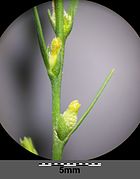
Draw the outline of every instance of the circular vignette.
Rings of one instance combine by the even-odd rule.
[[[79,117],[81,116],[88,106],[108,73],[113,66],[117,70],[95,107],[77,131],[71,137],[64,150],[63,159],[85,160],[91,158],[96,158],[114,149],[127,139],[137,127],[140,121],[140,114],[139,110],[140,100],[139,88],[140,80],[140,74],[139,70],[140,62],[140,41],[138,36],[132,27],[121,17],[114,12],[107,8],[98,4],[87,1],[80,1],[74,23],[73,29],[67,42],[66,47],[62,89],[62,111],[64,111],[72,99],[78,99],[82,105],[80,110]],[[4,128],[13,139],[19,143],[19,137],[29,136],[31,137],[40,155],[44,157],[51,158],[52,133],[51,114],[51,92],[50,85],[39,49],[33,19],[32,9],[19,17],[12,23],[1,37],[0,52],[0,107],[1,123]],[[45,35],[46,43],[49,44],[54,36],[52,29],[47,17],[47,9],[51,7],[51,3],[47,2],[39,6],[39,11],[43,26],[43,30]]]

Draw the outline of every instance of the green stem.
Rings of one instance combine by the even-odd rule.
[[[65,139],[64,143],[66,144],[66,143],[70,137],[81,124],[86,117],[92,109],[98,100],[102,93],[104,89],[108,83],[112,76],[115,70],[116,69],[112,69],[106,78],[104,82],[99,90],[96,95],[94,99],[86,111],[81,118],[80,118],[75,126],[69,134]]]
[[[63,151],[64,147],[64,142],[59,139],[57,135],[56,130],[53,130],[53,143],[52,158],[54,160],[61,160],[62,158]]]
[[[60,95],[61,91],[61,85],[60,78],[54,78],[56,79],[52,80],[51,85],[52,83],[52,115],[53,123],[53,127],[56,127],[56,123],[58,118],[60,114],[60,100],[61,96],[60,98],[61,93]]]
[[[60,114],[60,110],[61,104],[60,105],[61,93],[61,78],[59,74],[58,78],[55,79],[51,81],[52,85],[52,119],[53,123],[52,121],[53,129],[53,138],[52,155],[52,159],[55,160],[61,160],[64,146],[63,142],[58,138],[57,134],[56,130],[57,132],[57,123],[59,119]]]
[[[58,122],[61,111],[61,89],[62,73],[63,68],[64,54],[64,47],[61,52],[61,57],[60,57],[62,61],[61,62],[61,67],[60,72],[57,78],[51,80],[52,88],[52,112],[53,128],[53,142],[52,155],[52,159],[55,160],[60,160],[62,157],[62,152],[64,147],[64,143],[58,138],[56,130],[57,128],[57,122]]]
[[[60,37],[62,41],[63,44],[64,38],[64,27],[63,29],[64,25],[64,17],[63,19],[64,15],[63,17],[64,13],[64,5],[63,0],[54,0],[55,11],[56,25],[56,33],[57,37]]]
[[[57,126],[57,123],[60,115],[61,107],[61,100],[60,102],[61,96],[61,88],[62,74],[64,58],[64,44],[65,46],[64,37],[64,30],[63,26],[64,22],[63,16],[64,12],[64,7],[63,0],[54,0],[55,11],[56,21],[56,36],[60,38],[61,38],[62,42],[62,48],[60,53],[61,53],[59,58],[61,58],[61,64],[59,76],[54,79],[51,80],[52,88],[52,109],[53,127],[53,141],[52,158],[54,160],[61,160],[62,156],[63,149],[64,147],[64,143],[58,138],[56,130]]]
[[[61,111],[61,105],[60,101],[61,97],[61,87],[62,75],[64,59],[65,40],[67,40],[64,37],[64,4],[63,0],[53,0],[54,2],[55,17],[56,23],[56,28],[55,30],[56,36],[60,38],[62,42],[62,49],[61,49],[59,57],[61,59],[57,59],[61,62],[60,65],[60,71],[58,75],[59,76],[52,76],[54,77],[49,76],[50,78],[51,83],[52,87],[52,112],[53,138],[52,157],[53,160],[59,160],[62,158],[62,154],[64,146],[64,142],[59,139],[57,135],[57,123],[59,119]],[[38,12],[37,7],[34,7],[34,16],[35,24],[37,31],[39,44],[42,56],[47,70],[49,69],[48,54],[48,50],[46,46],[46,42],[45,41],[41,24]]]

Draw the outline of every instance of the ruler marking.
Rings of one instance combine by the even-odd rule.
[[[58,166],[62,166],[69,167],[67,166],[71,167],[80,166],[84,166],[89,167],[87,166],[92,167],[100,167],[101,165],[101,163],[91,163],[91,162],[89,163],[85,162],[87,163],[82,162],[84,163],[81,162],[77,163],[73,162],[75,163],[68,163],[70,162],[66,163],[61,162],[63,163],[58,162],[60,163],[54,162],[56,163],[52,163],[48,162],[50,163],[45,162],[47,163],[43,162],[41,163],[39,163],[39,167],[45,167]]]

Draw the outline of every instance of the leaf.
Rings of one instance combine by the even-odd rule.
[[[34,154],[38,155],[38,153],[35,148],[33,144],[32,139],[29,137],[24,137],[22,140],[20,137],[20,145],[26,149],[27,150]]]

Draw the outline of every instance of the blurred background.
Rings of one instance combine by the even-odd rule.
[[[66,45],[62,89],[62,112],[65,110],[70,102],[75,99],[79,100],[81,104],[81,108],[79,113],[79,117],[83,114],[97,92],[109,71],[114,67],[116,70],[115,74],[109,83],[95,107],[77,131],[72,135],[70,140],[67,144],[64,151],[63,159],[70,159],[81,160],[98,157],[110,151],[118,146],[129,137],[139,124],[140,118],[139,105],[140,107],[140,94],[139,96],[140,80],[139,68],[140,64],[140,54],[139,49],[140,45],[140,41],[138,36],[131,26],[122,18],[112,11],[98,4],[87,1],[80,1],[74,23],[73,29],[67,41]],[[0,121],[3,127],[14,140],[18,142],[20,137],[28,136],[32,137],[36,147],[42,157],[51,158],[52,132],[51,109],[51,92],[49,79],[41,57],[36,35],[33,18],[32,10],[31,9],[13,22],[5,32],[0,40]],[[39,6],[39,11],[47,45],[49,44],[54,36],[52,29],[48,21],[47,13],[47,9],[51,7],[51,3],[45,3]]]

